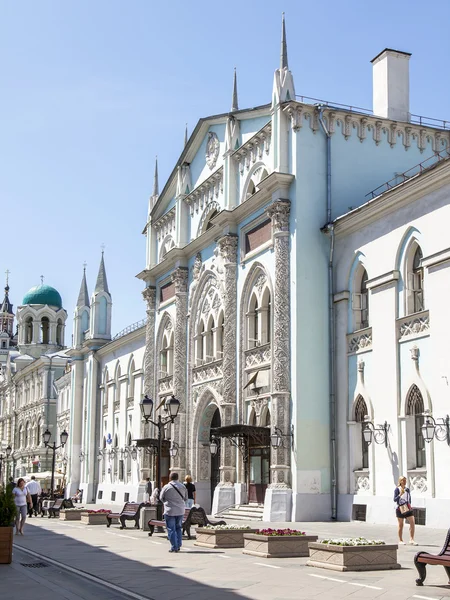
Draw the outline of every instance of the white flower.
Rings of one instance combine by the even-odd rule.
[[[356,538],[345,538],[325,539],[320,542],[329,545],[350,546],[358,546],[379,545],[383,545],[386,543],[381,540],[371,540],[361,537]]]

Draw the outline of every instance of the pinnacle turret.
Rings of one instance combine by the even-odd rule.
[[[238,101],[237,81],[237,77],[236,68],[234,68],[233,89],[232,101],[231,112],[237,111],[239,110]]]
[[[90,306],[89,297],[86,278],[86,265],[84,265],[83,276],[80,288],[77,304],[77,308],[88,307]]]
[[[102,251],[101,261],[98,274],[94,293],[96,294],[102,292],[106,292],[108,295],[109,293],[104,260],[104,252]]]
[[[282,31],[281,48],[280,65],[280,69],[284,69],[284,68],[288,69],[288,64],[287,43],[286,39],[285,18],[285,14],[283,11],[282,16]]]

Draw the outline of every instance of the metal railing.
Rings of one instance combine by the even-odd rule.
[[[112,339],[112,341],[116,340],[142,327],[146,325],[146,319],[143,319],[130,325],[115,335]]]
[[[395,177],[379,186],[364,196],[367,198],[372,199],[391,189],[420,174],[435,167],[438,164],[444,160],[447,160],[450,156],[450,150],[446,149],[432,156],[404,172],[395,176]]]
[[[320,104],[333,108],[342,109],[351,112],[375,116],[373,110],[360,107],[330,101],[301,95],[296,95],[296,99],[301,102],[307,103]],[[432,128],[450,130],[450,120],[444,120],[418,115],[411,113],[409,121],[410,123]]]

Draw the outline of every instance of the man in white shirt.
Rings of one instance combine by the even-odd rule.
[[[29,510],[29,517],[31,517],[34,511],[35,516],[37,516],[38,497],[41,493],[41,488],[40,484],[36,480],[34,474],[26,486],[26,488],[31,497],[32,501],[32,505],[30,505]]]

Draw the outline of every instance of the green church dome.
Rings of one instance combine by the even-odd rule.
[[[41,284],[30,289],[24,297],[22,304],[25,305],[47,305],[62,308],[62,300],[58,291],[49,285]]]

